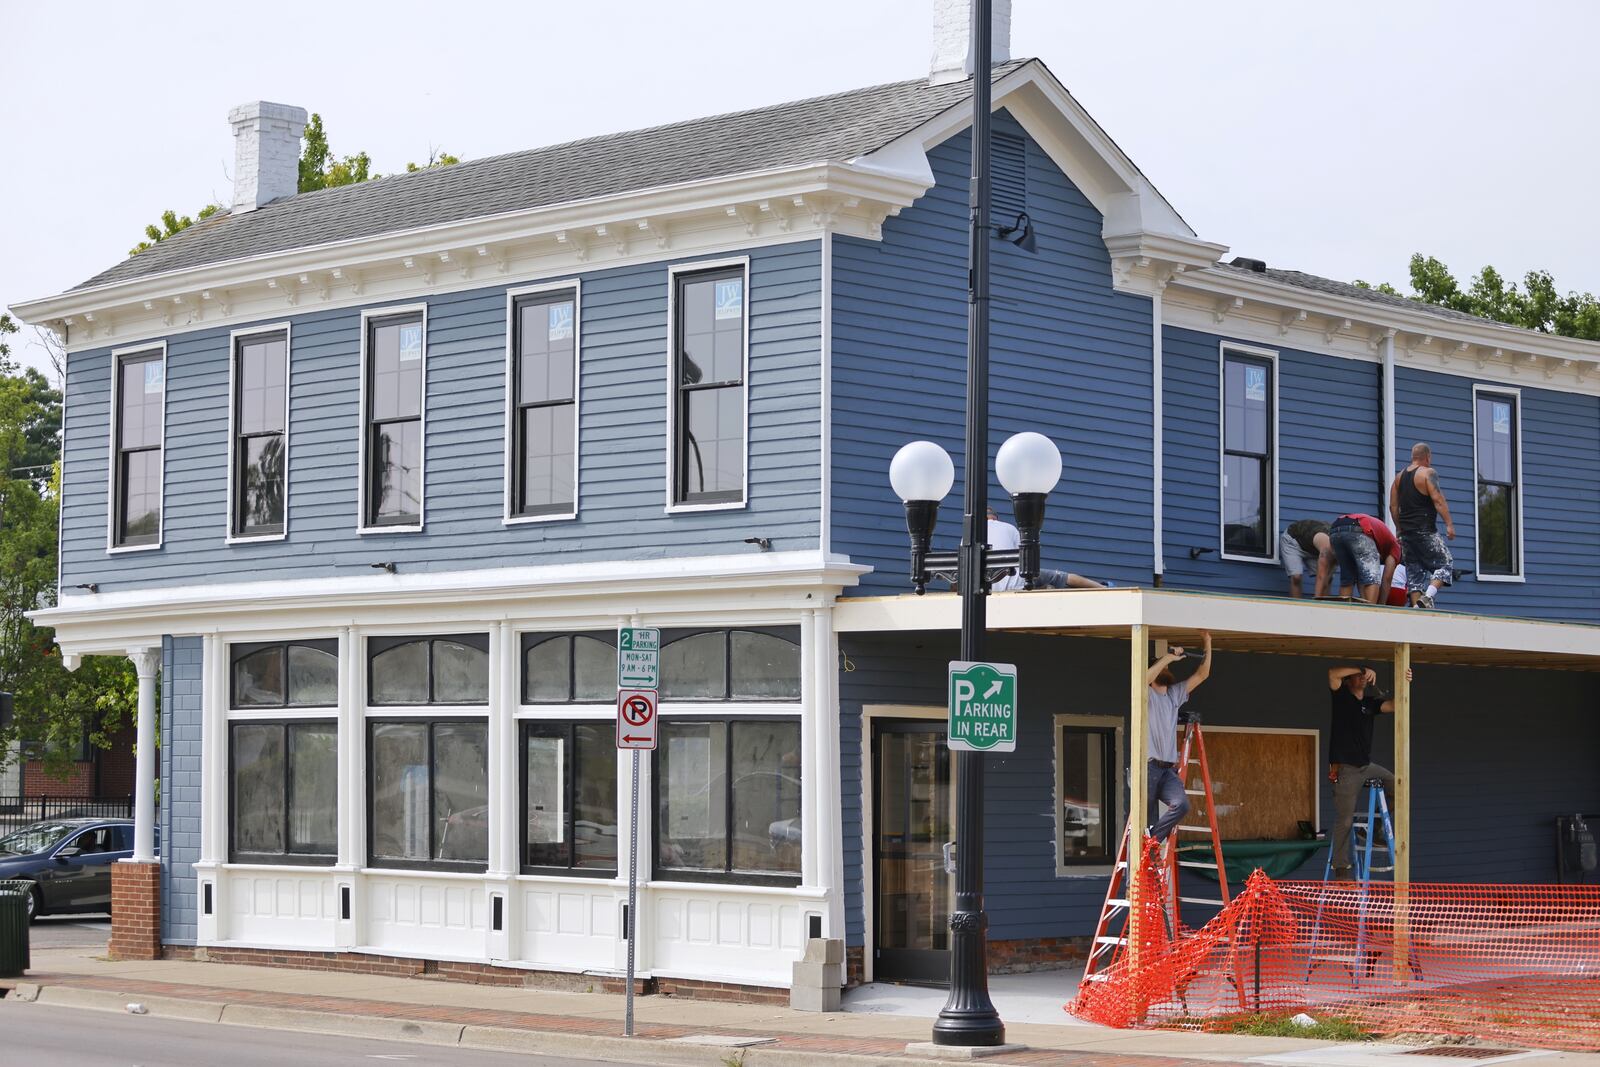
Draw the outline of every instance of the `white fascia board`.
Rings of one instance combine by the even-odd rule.
[[[15,304],[11,310],[29,324],[48,325],[87,314],[103,315],[116,308],[142,307],[145,302],[167,306],[201,292],[231,292],[248,286],[300,275],[321,276],[332,270],[358,271],[411,256],[434,256],[482,246],[498,247],[570,231],[592,231],[595,227],[725,210],[735,206],[790,197],[832,196],[846,204],[872,202],[891,212],[911,205],[926,192],[931,182],[836,161],[818,162],[540,207],[241,258],[97,286]],[[793,214],[809,218],[812,206],[796,206]],[[848,214],[843,212],[829,221],[839,224]],[[318,284],[306,286],[307,296],[316,293]],[[320,306],[308,298],[303,311]],[[682,253],[664,252],[660,259]]]
[[[1414,335],[1463,342],[1486,349],[1494,349],[1590,363],[1600,363],[1600,342],[1586,341],[1532,331],[1500,323],[1459,319],[1285,284],[1270,279],[1233,272],[1201,269],[1182,273],[1171,281],[1175,287],[1217,297],[1236,297],[1278,308],[1301,310],[1328,318],[1347,318],[1355,322],[1393,328]]]
[[[1113,590],[1044,590],[991,595],[988,608],[989,629],[1033,631],[1056,629],[1127,627],[1142,624],[1161,629],[1261,635],[1337,642],[1426,645],[1432,647],[1600,658],[1600,626],[1441,613],[1425,614],[1359,605],[1221,596],[1165,590],[1117,589]],[[840,632],[875,632],[959,630],[961,598],[953,593],[917,597],[909,594],[895,597],[842,598],[834,608],[835,629]]]
[[[203,633],[234,627],[250,629],[317,624],[350,625],[358,614],[376,622],[404,623],[407,613],[445,625],[450,621],[529,617],[630,614],[637,611],[694,613],[718,605],[743,611],[769,610],[778,606],[811,607],[857,581],[871,568],[813,550],[517,567],[451,572],[422,572],[186,586],[67,596],[57,606],[30,613],[37,625],[53,627],[64,654],[81,655],[128,647],[128,634]]]

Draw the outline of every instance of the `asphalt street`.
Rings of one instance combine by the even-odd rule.
[[[110,916],[53,916],[46,915],[38,918],[30,928],[30,944],[35,949],[81,947],[104,947],[109,939],[111,931]]]
[[[415,1067],[590,1067],[607,1062],[487,1051],[183,1021],[94,1010],[57,1007],[0,1000],[0,1033],[4,1039],[4,1063],[45,1067],[214,1067],[221,1062],[231,1067],[343,1067],[347,1065],[391,1063]]]

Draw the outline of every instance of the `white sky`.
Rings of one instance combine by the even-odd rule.
[[[232,150],[226,110],[251,98],[298,104],[323,115],[335,153],[367,150],[385,174],[439,146],[468,158],[925,75],[933,0],[602,0],[515,3],[386,1],[275,5],[0,2],[6,45],[0,63],[0,197],[7,229],[0,262],[0,305],[59,292],[121,259],[164,207],[187,213],[230,194]],[[1243,254],[1337,278],[1404,281],[1410,252],[1438,254],[1463,279],[1488,261],[1513,278],[1534,267],[1552,270],[1561,289],[1600,290],[1596,107],[1600,100],[1600,6],[1585,0],[1543,0],[1518,7],[1478,0],[1348,0],[1338,3],[1015,0],[1012,55],[1041,57],[1201,235]],[[22,357],[43,366],[42,351],[23,327]]]

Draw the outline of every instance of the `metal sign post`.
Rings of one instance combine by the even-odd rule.
[[[660,630],[647,627],[620,627],[618,633],[618,693],[616,729],[616,742],[618,750],[631,750],[628,889],[625,930],[627,949],[624,1036],[634,1037],[634,1005],[636,958],[638,826],[641,752],[656,749],[659,675]]]

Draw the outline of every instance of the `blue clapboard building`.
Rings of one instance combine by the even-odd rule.
[[[940,851],[953,836],[953,766],[943,742],[944,665],[957,652],[957,598],[910,595],[904,510],[887,485],[889,458],[915,438],[963,453],[970,89],[962,42],[924,78],[295,195],[301,109],[255,102],[230,114],[240,153],[233,207],[63,293],[15,309],[63,338],[68,354],[59,603],[39,612],[67,656],[132,655],[162,741],[141,798],[160,827],[161,943],[217,959],[413,960],[419,972],[618,975],[624,964],[629,771],[613,740],[617,627],[661,627],[661,747],[644,763],[638,948],[641,972],[661,990],[724,996],[785,988],[807,937],[845,938],[852,981],[944,974],[952,887]],[[1111,582],[1110,590],[1006,592],[991,600],[991,656],[1019,665],[1022,744],[991,761],[986,803],[991,959],[998,970],[1081,960],[1126,816],[1131,682],[1158,643],[1217,637],[1214,678],[1193,703],[1205,718],[1224,838],[1272,844],[1279,872],[1321,876],[1318,843],[1294,844],[1328,825],[1326,668],[1372,662],[1385,689],[1414,664],[1409,706],[1379,729],[1379,760],[1400,770],[1401,876],[1421,881],[1553,881],[1555,816],[1600,808],[1600,345],[1517,329],[1244,258],[1196,234],[1039,60],[1006,60],[993,68],[995,215],[1032,222],[1036,250],[995,241],[991,448],[1022,429],[1047,433],[1066,457],[1044,526],[1044,563]],[[1413,441],[1429,442],[1455,519],[1457,579],[1433,613],[1288,599],[1277,543],[1290,520],[1382,510]],[[953,503],[935,541],[954,546]]]

